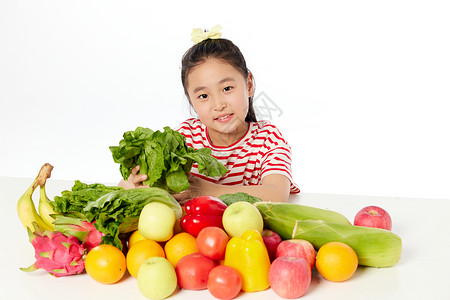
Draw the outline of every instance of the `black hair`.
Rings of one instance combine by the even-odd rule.
[[[189,98],[187,90],[187,77],[191,69],[195,67],[209,58],[214,58],[225,61],[231,65],[242,74],[247,81],[249,77],[249,70],[247,67],[245,59],[239,48],[234,43],[227,39],[207,39],[191,47],[183,56],[181,70],[181,78],[185,94]],[[253,96],[249,96],[249,103],[247,115],[245,119],[246,122],[256,122],[257,120],[255,111],[253,107]]]

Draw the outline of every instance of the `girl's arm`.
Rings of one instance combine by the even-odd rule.
[[[191,184],[190,188],[186,191],[179,194],[172,195],[179,201],[197,197],[200,196],[205,195],[217,197],[224,194],[242,192],[246,193],[259,198],[264,201],[279,202],[287,202],[290,194],[290,181],[286,176],[278,174],[273,174],[263,177],[261,185],[239,186],[233,186],[217,184],[212,183],[194,176],[191,176],[190,182]]]

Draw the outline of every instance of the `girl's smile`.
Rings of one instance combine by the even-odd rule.
[[[221,116],[220,116],[215,119],[216,120],[220,122],[226,122],[230,120],[233,116],[233,114],[226,114]]]
[[[215,146],[228,146],[234,143],[243,137],[246,133],[248,128],[248,124],[245,120],[249,107],[249,97],[253,95],[253,84],[251,74],[247,80],[238,70],[231,65],[221,60],[213,58],[210,58],[192,69],[189,73],[187,79],[187,91],[192,105],[202,123],[207,127],[210,140]]]

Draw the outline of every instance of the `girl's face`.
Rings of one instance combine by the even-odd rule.
[[[231,65],[221,60],[210,58],[192,69],[188,74],[187,81],[187,89],[190,101],[200,120],[208,129],[208,133],[211,143],[217,146],[228,146],[234,143],[243,137],[247,133],[248,125],[245,120],[248,111],[249,97],[253,95],[253,81],[250,73],[248,80],[237,70]]]

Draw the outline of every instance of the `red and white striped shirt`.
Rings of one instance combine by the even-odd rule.
[[[285,175],[291,182],[290,193],[299,193],[300,191],[297,185],[292,181],[291,164],[291,152],[290,147],[282,136],[278,129],[267,121],[250,122],[248,130],[244,137],[232,145],[224,147],[212,145],[209,139],[206,126],[197,118],[192,118],[183,122],[176,130],[186,137],[187,146],[197,149],[208,147],[212,150],[212,156],[218,159],[229,171],[221,177],[210,178],[198,173],[198,168],[195,163],[191,170],[192,174],[200,178],[216,183],[226,185],[256,185],[260,184],[263,177],[270,174],[278,174]]]

